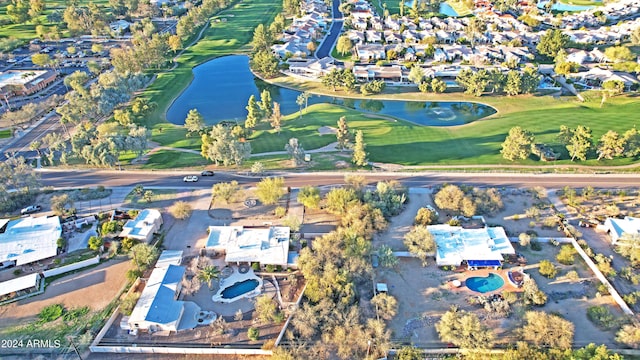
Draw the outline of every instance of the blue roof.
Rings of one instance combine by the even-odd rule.
[[[183,301],[176,301],[174,298],[176,294],[176,287],[171,285],[178,285],[181,281],[186,269],[181,266],[170,265],[167,269],[161,284],[154,298],[147,314],[145,320],[156,323],[165,324],[179,320],[183,309]]]
[[[468,260],[467,263],[469,266],[476,267],[482,267],[499,266],[501,265],[501,261],[497,260]]]

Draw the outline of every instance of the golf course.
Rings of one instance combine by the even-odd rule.
[[[588,160],[571,162],[563,146],[558,143],[557,137],[561,124],[573,128],[583,124],[591,129],[594,143],[607,131],[612,130],[621,134],[637,125],[640,102],[634,95],[622,95],[609,98],[603,104],[600,91],[582,93],[586,101],[582,102],[573,96],[525,95],[511,97],[486,94],[480,97],[475,97],[458,92],[439,94],[420,93],[415,87],[387,87],[381,94],[365,97],[371,99],[430,101],[460,101],[477,102],[491,106],[497,110],[496,114],[465,125],[448,127],[434,127],[418,125],[401,119],[360,112],[341,106],[329,104],[314,104],[299,113],[284,114],[281,132],[275,132],[267,122],[260,122],[249,138],[253,154],[282,151],[289,138],[296,137],[307,151],[335,142],[335,136],[319,134],[318,129],[323,126],[335,127],[339,117],[345,116],[352,131],[363,130],[369,160],[373,162],[390,163],[411,166],[466,166],[515,164],[529,167],[551,165],[621,166],[634,164],[636,158],[620,158],[596,161],[594,149]],[[188,137],[185,128],[166,122],[166,110],[193,79],[192,68],[214,58],[231,54],[248,54],[253,30],[259,23],[268,24],[281,9],[266,0],[246,0],[237,3],[213,17],[202,38],[176,59],[177,65],[175,69],[158,74],[156,80],[140,96],[156,103],[157,107],[144,121],[146,126],[152,129],[153,141],[166,147],[200,150],[200,139],[196,136]],[[538,161],[537,157],[515,162],[504,160],[500,153],[501,146],[510,129],[518,125],[534,134],[535,142],[549,145],[561,155],[559,160],[547,163]],[[183,167],[204,165],[209,162],[195,154],[180,153],[179,162],[175,151],[164,149],[150,155],[146,168],[166,168],[173,164]],[[346,98],[364,98],[358,92],[348,93],[342,90],[334,91],[314,82],[299,82],[287,77],[279,77],[268,82],[302,91]],[[271,163],[270,159],[287,159],[286,154],[267,157],[251,158]]]

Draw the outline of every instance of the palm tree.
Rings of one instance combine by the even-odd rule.
[[[218,279],[220,275],[220,271],[218,267],[213,265],[209,265],[204,268],[198,273],[198,279],[202,281],[207,283],[210,290],[212,290],[212,280],[214,279]]]

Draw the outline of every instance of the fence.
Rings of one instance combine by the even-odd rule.
[[[52,269],[43,271],[44,278],[54,276],[86,267],[91,265],[98,264],[100,258],[98,254],[95,257],[85,260],[71,264]]]

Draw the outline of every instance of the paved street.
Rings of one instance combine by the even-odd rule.
[[[333,0],[333,21],[329,33],[326,37],[323,42],[319,47],[316,52],[316,57],[320,59],[329,56],[334,45],[341,32],[344,21],[341,19],[343,18],[342,14],[339,10],[340,0]]]

